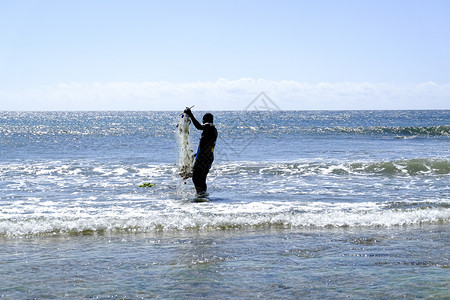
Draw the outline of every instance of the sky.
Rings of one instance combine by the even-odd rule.
[[[450,109],[450,1],[426,0],[295,0],[211,0],[207,1],[143,0],[0,0],[0,110],[179,110],[192,105],[201,110],[243,110],[263,92],[276,106],[283,110],[402,109]]]

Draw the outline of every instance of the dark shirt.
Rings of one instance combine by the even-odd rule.
[[[196,117],[191,116],[192,121],[195,127],[199,130],[203,131],[201,135],[200,141],[197,153],[197,158],[207,158],[213,161],[214,157],[213,152],[218,134],[214,124],[208,123],[201,124],[194,118]]]

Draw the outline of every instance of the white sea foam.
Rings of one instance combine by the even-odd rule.
[[[339,162],[316,161],[284,162],[217,162],[208,177],[208,183],[212,190],[211,202],[196,204],[189,201],[194,193],[191,182],[183,183],[178,176],[178,166],[174,164],[135,164],[125,165],[120,162],[101,163],[81,160],[70,163],[66,161],[38,161],[4,164],[0,167],[3,178],[9,178],[1,183],[4,190],[0,204],[0,235],[15,236],[19,235],[61,234],[91,232],[147,232],[173,230],[211,230],[237,228],[273,227],[277,228],[316,227],[382,227],[450,222],[450,203],[445,193],[449,172],[449,161],[442,159],[416,159],[387,162]],[[150,188],[138,188],[139,184],[150,180],[157,185]]]
[[[133,199],[123,200],[110,203],[96,199],[74,201],[72,206],[62,206],[50,201],[40,201],[16,202],[14,206],[2,207],[2,216],[0,220],[0,234],[10,236],[60,233],[107,232],[149,232],[165,230],[186,230],[190,229],[203,230],[261,227],[280,227],[285,228],[308,227],[384,227],[410,225],[430,223],[450,223],[450,208],[445,206],[425,208],[388,209],[383,205],[371,202],[357,203],[336,203],[318,202],[304,203],[268,201],[245,203],[217,203],[211,202],[198,205],[189,202],[176,200],[150,201],[141,196],[137,196]],[[29,212],[24,215],[24,210]]]

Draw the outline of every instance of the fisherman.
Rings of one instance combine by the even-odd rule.
[[[197,121],[192,113],[190,108],[187,107],[184,111],[192,120],[193,123],[196,128],[203,131],[200,140],[193,168],[193,174],[192,179],[196,189],[197,195],[204,196],[206,193],[207,188],[206,179],[208,173],[214,160],[214,156],[213,152],[218,134],[216,129],[213,123],[213,115],[210,113],[206,113],[203,117],[203,124],[201,124]]]

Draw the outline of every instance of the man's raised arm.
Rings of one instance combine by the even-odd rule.
[[[198,122],[191,111],[191,109],[187,107],[184,111],[184,113],[185,113],[191,118],[194,125],[198,130],[204,130],[204,126]]]

